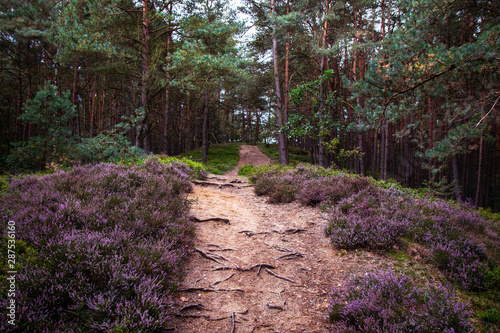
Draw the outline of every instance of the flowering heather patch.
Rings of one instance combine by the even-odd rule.
[[[403,275],[398,275],[391,271],[383,271],[376,273],[369,273],[364,276],[350,279],[342,286],[333,290],[330,308],[330,319],[332,323],[332,333],[355,332],[476,332],[470,321],[471,313],[464,304],[456,300],[453,292],[441,285],[431,285],[425,288],[416,286],[414,281]]]
[[[275,203],[284,203],[298,200],[307,205],[315,206],[324,202],[331,203],[335,203],[346,197],[363,189],[369,186],[374,186],[366,178],[350,176],[332,171],[327,169],[301,164],[294,170],[289,168],[275,167],[257,168],[250,180],[255,183],[255,190],[256,194],[269,196],[269,201]]]
[[[475,332],[474,328],[470,322],[471,313],[462,302],[456,301],[453,292],[441,285],[431,285],[425,288],[418,287],[413,280],[403,275],[398,275],[391,271],[383,271],[375,273],[369,273],[364,276],[350,279],[342,286],[333,290],[330,308],[330,319],[333,325],[332,332],[440,332]]]
[[[310,178],[302,184],[300,192],[297,195],[297,199],[302,203],[306,205],[315,206],[322,203],[334,204],[345,198],[349,197],[368,187],[374,187],[366,178],[356,177],[351,177],[347,175],[338,175],[336,176],[314,178]]]
[[[149,159],[142,165],[130,167],[107,164],[78,167],[69,172],[61,172],[41,178],[33,177],[12,181],[8,193],[1,197],[2,221],[16,221],[17,238],[29,249],[19,254],[16,302],[16,320],[18,331],[31,332],[161,332],[168,321],[172,303],[172,295],[182,276],[182,262],[187,254],[187,247],[193,239],[193,226],[188,217],[189,206],[184,194],[191,190],[188,171],[184,166],[175,164],[166,165],[154,159]],[[6,321],[6,292],[0,295],[0,332],[15,331]],[[7,229],[4,224],[2,228],[2,243]]]
[[[205,180],[208,175],[206,169],[205,171],[206,166],[201,163],[193,161],[187,158],[183,157],[184,158],[171,157],[160,155],[156,155],[153,157],[149,157],[149,159],[153,158],[154,159],[158,159],[160,162],[174,165],[178,169],[182,170],[186,174],[190,176],[193,179]]]
[[[385,189],[376,185],[367,178],[349,175],[317,167],[301,165],[295,170],[289,168],[271,167],[256,171],[252,177],[255,183],[255,192],[259,195],[268,195],[270,202],[289,202],[297,200],[304,204],[313,206],[324,204],[330,209],[329,222],[325,230],[333,245],[343,249],[369,248],[374,249],[390,249],[404,237],[427,246],[430,250],[430,260],[452,280],[466,290],[483,289],[487,283],[485,276],[488,270],[488,257],[483,246],[466,239],[463,235],[468,232],[480,234],[484,233],[489,223],[470,207],[463,205],[453,205],[447,202],[430,198],[418,198],[396,187]]]
[[[448,203],[439,200],[419,199],[409,196],[404,196],[396,189],[388,190],[370,188],[342,200],[332,210],[326,232],[335,246],[342,248],[351,249],[364,247],[369,248],[387,249],[399,241],[402,236],[429,247],[431,255],[429,259],[453,281],[468,290],[483,288],[488,264],[488,258],[483,247],[463,237],[465,230],[482,230],[487,223],[478,214],[467,210],[463,207],[454,207]]]

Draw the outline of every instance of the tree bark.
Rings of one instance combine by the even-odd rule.
[[[208,140],[209,114],[209,89],[208,86],[205,90],[204,109],[203,116],[202,137],[202,161],[206,166],[208,159],[208,154],[209,144]]]
[[[289,103],[290,81],[290,46],[291,30],[289,26],[287,26],[285,45],[285,80],[284,99],[283,122],[285,125],[288,121],[289,111]],[[287,153],[286,154],[286,164],[289,164],[289,156],[288,152],[289,148],[289,141],[285,132],[285,145]],[[291,9],[289,0],[287,0],[286,11],[286,15],[290,14]]]
[[[172,38],[172,32],[167,33],[166,50],[166,61],[165,78],[166,82],[165,91],[165,104],[164,113],[163,136],[163,149],[164,153],[169,154],[169,147],[168,132],[170,109],[170,91],[169,87],[170,79],[170,74],[169,69],[170,61],[169,57],[170,53],[170,49]],[[169,11],[170,17],[172,14],[172,3],[170,3]],[[169,26],[172,24],[169,20]]]
[[[150,57],[150,27],[149,8],[149,4],[147,0],[143,0],[143,4],[142,13],[143,15],[142,28],[143,45],[142,52],[142,68],[141,91],[141,107],[143,107],[146,114],[142,128],[141,132],[137,134],[140,137],[143,131],[145,133],[143,139],[143,148],[146,153],[149,153],[148,129],[147,116],[148,92],[149,77]]]
[[[482,172],[483,156],[483,142],[484,144],[483,132],[481,132],[480,142],[479,151],[478,172],[477,180],[476,193],[475,208],[477,209],[480,203],[481,185]]]
[[[277,137],[278,141],[279,159],[279,164],[287,164],[288,154],[286,143],[286,135],[281,130],[284,124],[283,118],[282,96],[281,92],[279,75],[278,58],[278,50],[276,32],[276,25],[273,21],[272,28],[272,52],[273,56],[274,76],[276,92],[277,101],[276,102],[276,109],[278,132],[279,130]],[[275,4],[275,0],[271,0],[271,12],[274,19],[276,13]]]
[[[458,160],[457,155],[453,155],[452,160],[452,164],[454,183],[454,188],[455,200],[457,200],[457,201],[461,199],[461,194],[459,180],[459,173]]]
[[[319,115],[320,129],[318,158],[319,156],[319,165],[323,167],[327,167],[326,162],[325,155],[324,140],[324,130],[322,122],[323,122],[324,110],[324,97],[325,99],[324,84],[325,84],[322,79],[319,84],[318,97],[320,102],[319,109],[320,114]],[[324,49],[326,48],[326,42],[328,26],[327,13],[328,15],[330,0],[325,0],[325,16],[323,34],[321,44],[321,48]],[[320,59],[320,75],[323,75],[325,73],[326,65],[326,56],[323,54]]]

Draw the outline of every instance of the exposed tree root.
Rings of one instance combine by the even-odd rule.
[[[302,254],[298,252],[293,252],[295,253],[291,253],[284,255],[283,255],[277,258],[274,259],[276,260],[283,259],[288,260],[296,258],[303,257],[303,255]]]
[[[271,304],[267,304],[268,308],[273,309],[279,310],[281,311],[285,311],[285,309],[283,307]]]
[[[259,267],[259,269],[263,267],[272,268],[270,269],[275,269],[275,267],[274,266],[269,264],[261,263],[262,264],[257,264],[253,265],[248,268],[240,268],[242,267],[234,268],[225,266],[221,267],[214,268],[212,271],[231,270],[235,270],[245,272],[253,270],[255,268]]]
[[[270,324],[260,324],[256,326],[255,326],[250,333],[254,333],[255,330],[259,328],[267,328],[273,326]]]
[[[181,292],[195,292],[199,291],[208,292],[245,292],[244,290],[240,289],[212,289],[200,287],[195,287],[191,288],[187,288],[178,290]]]
[[[210,260],[212,260],[222,265],[224,265],[223,263],[219,261],[219,259],[229,261],[225,258],[217,254],[207,253],[202,250],[195,248],[195,252],[196,251],[202,255],[204,257]]]
[[[270,274],[276,277],[287,281],[292,283],[299,284],[299,283],[295,281],[290,279],[277,274],[266,268],[265,270]]]
[[[288,229],[283,232],[285,234],[293,234],[307,231],[304,229],[294,228],[296,229]]]
[[[192,183],[197,185],[204,186],[218,186],[221,184],[217,183],[203,181],[193,180]]]
[[[200,318],[206,318],[204,319],[210,320],[210,316],[206,315],[190,314],[185,314],[177,313],[176,316],[179,317],[183,317]]]
[[[219,176],[214,176],[212,177],[208,177],[208,179],[214,179],[218,181],[225,181],[228,179],[217,177]]]
[[[222,280],[214,282],[214,283],[210,285],[213,289],[215,285],[219,284],[228,280],[234,276],[236,274],[234,273],[232,274],[228,277]]]
[[[202,305],[204,304],[199,303],[197,304],[191,304],[183,306],[179,311],[180,312],[191,309],[206,310],[206,308]]]
[[[235,251],[235,250],[230,248],[224,249],[218,245],[214,244],[208,244],[205,246],[210,247],[215,247],[219,249],[217,250],[210,250],[213,251]]]
[[[251,237],[255,235],[262,234],[267,234],[270,232],[259,232],[257,233],[252,231],[244,230],[245,231],[241,231],[238,233],[243,233],[247,235],[249,237]]]
[[[219,218],[218,217],[205,219],[202,220],[197,218],[193,216],[191,216],[190,219],[195,222],[198,223],[207,222],[211,221],[222,222],[226,224],[230,225],[230,223],[229,219]]]

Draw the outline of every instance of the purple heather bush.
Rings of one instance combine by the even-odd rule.
[[[449,332],[476,332],[470,321],[471,313],[464,304],[456,300],[454,293],[443,285],[430,285],[426,287],[418,287],[413,280],[403,275],[399,275],[391,271],[381,271],[376,273],[368,273],[364,276],[349,279],[345,284],[332,291],[332,299],[329,311],[332,324],[332,333],[355,332]]]
[[[43,177],[30,177],[12,181],[8,192],[0,198],[2,221],[15,221],[19,252],[16,280],[17,292],[16,329],[6,322],[6,310],[7,294],[2,290],[0,297],[0,332],[162,332],[170,317],[173,293],[182,277],[182,264],[193,236],[193,226],[188,217],[189,208],[185,193],[191,190],[189,171],[184,166],[175,164],[165,165],[154,159],[148,159],[143,165],[130,167],[107,164],[74,168],[71,172],[61,172]],[[2,243],[7,229],[5,224],[2,228]]]
[[[391,248],[404,237],[427,246],[430,250],[430,260],[458,285],[468,290],[481,289],[485,286],[485,277],[488,267],[488,258],[483,246],[465,238],[464,232],[483,233],[488,222],[470,207],[463,205],[453,205],[447,202],[429,197],[419,198],[396,186],[386,189],[378,186],[367,178],[349,175],[317,167],[301,165],[295,170],[283,168],[268,168],[254,176],[255,190],[258,195],[268,195],[270,202],[289,202],[297,200],[306,205],[322,205],[330,210],[329,222],[325,230],[333,245],[343,249],[369,248],[382,250]]]
[[[293,170],[283,170],[275,168],[267,172],[264,177],[258,178],[255,183],[255,193],[258,195],[268,195],[270,203],[286,203],[294,201],[296,199],[297,185],[301,183],[303,178],[301,175],[297,175]]]

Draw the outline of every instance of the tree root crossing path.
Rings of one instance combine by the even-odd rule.
[[[267,204],[267,198],[257,196],[244,178],[236,176],[238,167],[247,164],[269,164],[270,160],[254,146],[241,146],[240,151],[240,161],[237,168],[223,176],[214,176],[205,181],[194,185],[194,190],[190,197],[192,201],[191,216],[197,225],[195,245],[190,255],[185,278],[178,296],[172,331],[179,332],[329,332],[328,310],[331,289],[344,281],[348,276],[381,264],[382,258],[370,253],[346,253],[333,248],[323,233],[327,218],[318,208],[306,207],[298,203],[282,204]]]

